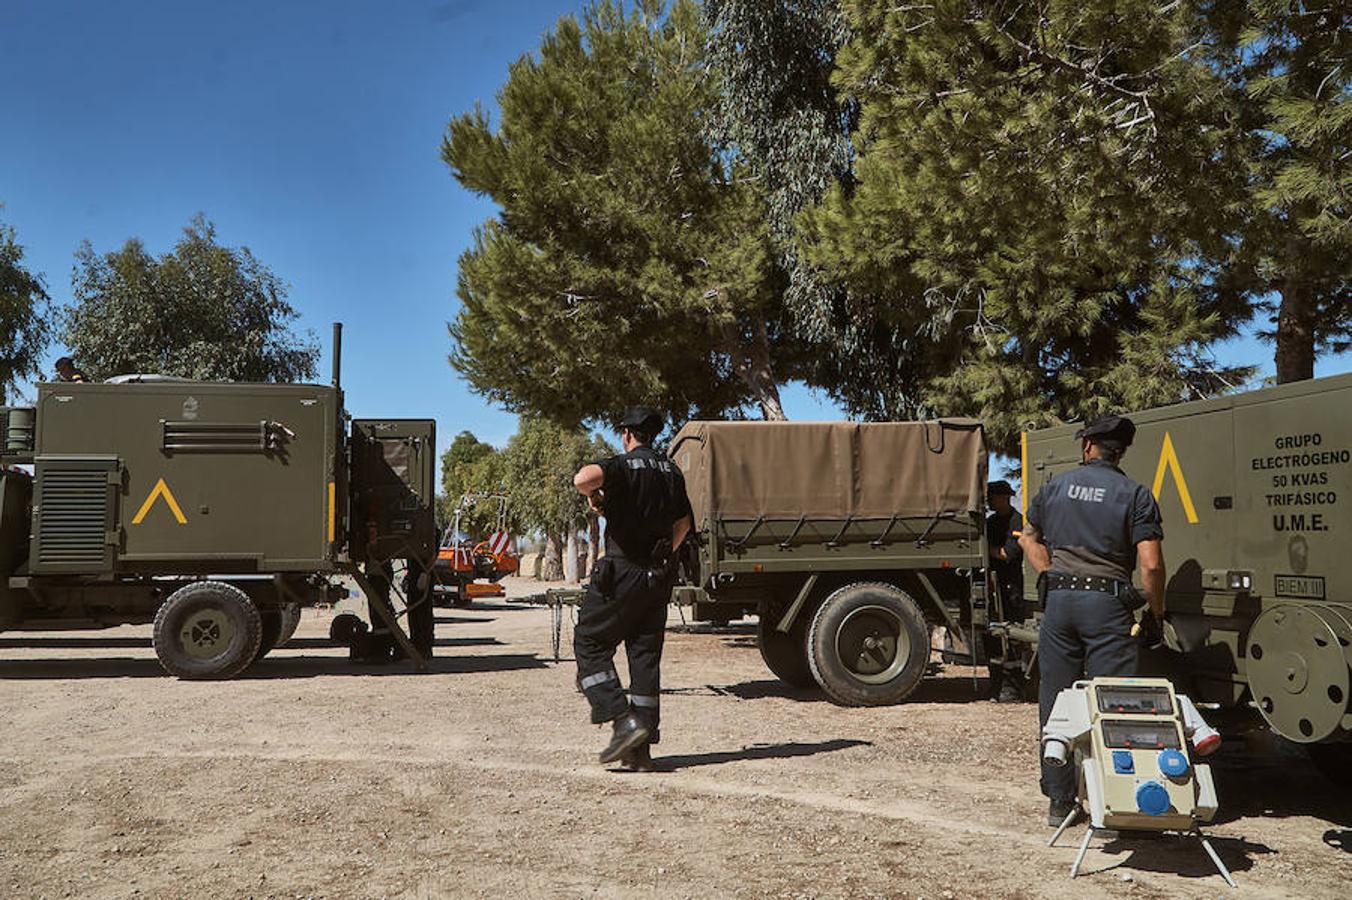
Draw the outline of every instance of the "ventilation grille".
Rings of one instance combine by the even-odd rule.
[[[110,494],[107,469],[70,468],[62,467],[43,467],[38,479],[37,502],[39,513],[36,525],[35,568],[98,571],[110,563],[108,541]]]

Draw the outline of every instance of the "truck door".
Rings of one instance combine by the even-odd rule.
[[[435,516],[436,464],[435,421],[425,419],[359,419],[352,422],[350,477],[351,516],[349,521],[351,556],[354,560],[402,558],[431,559],[436,549]]]

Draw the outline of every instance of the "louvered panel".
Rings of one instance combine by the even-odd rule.
[[[107,571],[112,567],[112,548],[109,544],[109,534],[113,524],[113,491],[109,476],[116,468],[118,461],[106,459],[46,459],[39,457],[35,466],[34,520],[34,542],[31,562],[33,572],[68,572],[95,573]]]

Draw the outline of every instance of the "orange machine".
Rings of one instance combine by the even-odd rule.
[[[505,592],[498,580],[519,570],[519,559],[506,522],[507,496],[502,494],[482,495],[470,493],[463,496],[456,510],[452,522],[443,537],[435,566],[437,596],[449,599],[449,606],[467,607],[475,598],[505,596]],[[461,527],[465,512],[478,503],[486,501],[497,501],[496,529],[487,538],[476,543],[465,539]],[[490,583],[479,583],[480,578]]]

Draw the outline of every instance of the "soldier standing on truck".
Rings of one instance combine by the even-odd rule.
[[[649,446],[665,424],[656,409],[631,406],[619,422],[625,453],[579,469],[573,485],[606,520],[606,553],[594,566],[575,629],[575,655],[578,667],[578,683],[590,705],[593,724],[614,723],[611,740],[598,756],[602,764],[619,760],[629,769],[653,771],[649,746],[659,740],[660,664],[668,604],[675,572],[676,551],[692,527],[692,515],[681,470]],[[614,653],[623,641],[629,661],[630,693],[626,699],[614,666]]]
[[[1012,499],[1015,492],[1007,480],[996,480],[987,486],[987,502],[991,511],[985,521],[991,575],[1000,599],[1003,621],[1012,623],[1021,622],[1025,619],[1024,601],[1023,555],[1018,542],[1023,529],[1023,517],[1013,506]],[[996,661],[995,654],[1003,655],[1001,642],[992,636],[987,643],[992,700],[1004,703],[1022,702],[1023,696],[1023,678],[1022,667],[1017,659]]]
[[[87,380],[84,372],[80,369],[76,368],[71,358],[63,356],[56,361],[55,366],[58,381],[63,382],[71,382],[82,383]]]
[[[1049,480],[1030,503],[1020,544],[1031,565],[1039,572],[1039,593],[1044,605],[1038,644],[1040,672],[1040,725],[1045,725],[1057,696],[1081,677],[1137,675],[1138,647],[1132,632],[1140,596],[1131,584],[1132,571],[1138,563],[1150,609],[1142,626],[1157,623],[1163,619],[1165,579],[1160,512],[1151,492],[1119,470],[1118,463],[1135,436],[1135,425],[1125,417],[1106,415],[1094,420],[1074,434],[1081,441],[1082,465]],[[1058,826],[1078,805],[1075,766],[1055,767],[1042,763],[1041,790],[1049,799],[1048,825]]]

